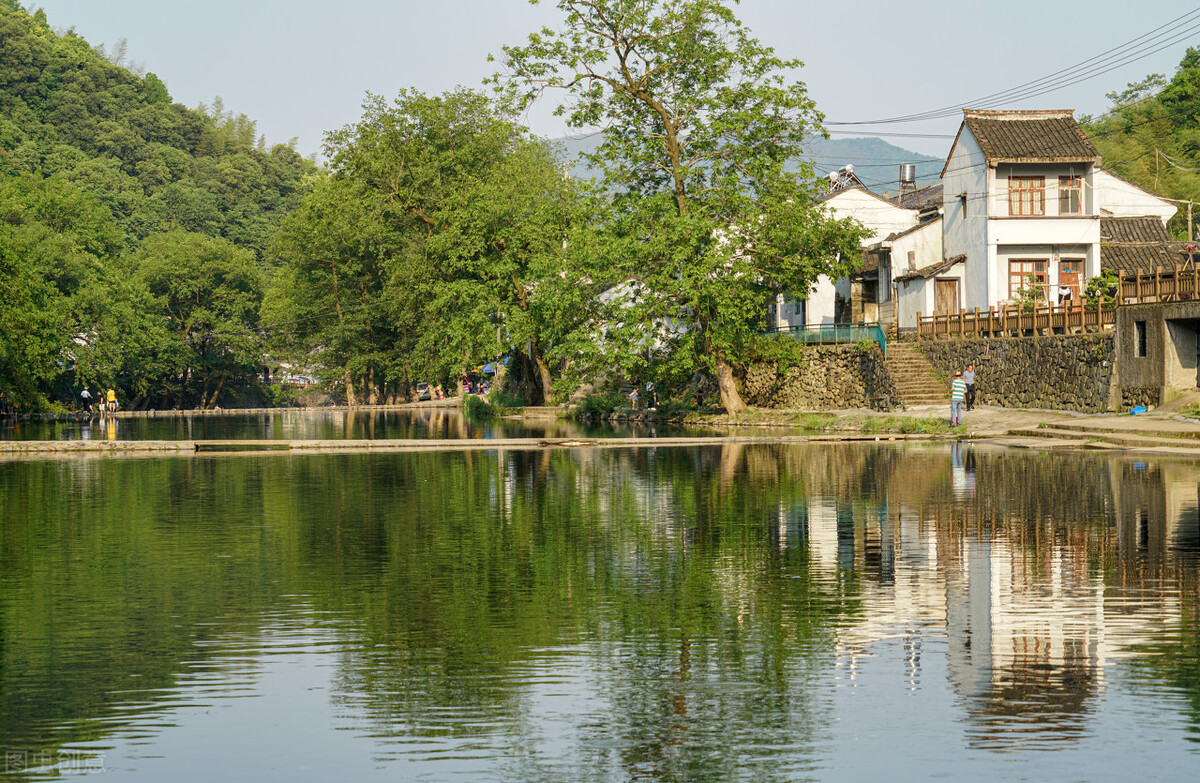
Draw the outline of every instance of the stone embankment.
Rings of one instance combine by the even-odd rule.
[[[783,369],[773,364],[754,365],[747,370],[743,385],[743,397],[749,405],[767,408],[786,408],[812,411],[859,408],[890,411],[896,398],[896,388],[884,364],[882,353],[877,344],[871,343],[869,347],[862,345],[819,346],[808,349],[802,364]]]
[[[1118,408],[1121,402],[1112,400],[1114,384],[1114,347],[1112,333],[1082,335],[925,341],[913,345],[929,359],[935,369],[948,377],[974,363],[977,375],[977,403],[1013,408],[1032,408],[1070,410],[1087,413],[1100,413]]]

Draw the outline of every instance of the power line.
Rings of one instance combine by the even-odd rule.
[[[1034,97],[1081,82],[1144,58],[1175,44],[1189,36],[1199,28],[1200,8],[1196,8],[1148,32],[1072,66],[1001,92],[991,94],[966,104],[960,104],[918,113],[865,121],[846,122],[826,121],[825,126],[873,125],[912,122],[949,117],[960,111],[963,105],[983,107]],[[1168,29],[1169,39],[1146,40]],[[1179,31],[1189,24],[1193,26]]]

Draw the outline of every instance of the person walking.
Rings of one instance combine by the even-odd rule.
[[[86,385],[81,392],[80,395],[84,409],[84,411],[90,414],[92,412],[91,399],[91,395]]]
[[[958,426],[961,422],[961,413],[966,391],[966,384],[963,379],[963,373],[957,370],[951,385],[951,426]]]
[[[967,412],[973,410],[975,401],[976,387],[976,378],[973,363],[969,363],[967,369],[962,376],[963,380],[966,385],[965,404]]]

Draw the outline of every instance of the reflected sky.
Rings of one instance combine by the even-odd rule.
[[[964,775],[979,779],[1175,780],[1200,760],[1200,628],[1198,602],[1200,468],[1183,462],[1062,453],[1039,455],[974,446],[824,444],[781,447],[731,444],[723,447],[464,453],[297,455],[121,461],[89,460],[0,464],[0,737],[14,779],[41,779],[91,764],[122,780],[285,779],[542,780],[872,780]]]

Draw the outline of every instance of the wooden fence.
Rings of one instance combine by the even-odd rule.
[[[1120,273],[1115,305],[1064,304],[1060,305],[1044,304],[1025,310],[1016,305],[970,311],[917,316],[917,338],[922,339],[940,339],[966,337],[1020,336],[1054,334],[1070,334],[1111,328],[1115,322],[1115,307],[1122,305],[1200,299],[1200,268],[1190,263],[1165,270],[1160,267],[1153,272],[1141,273]]]
[[[1200,290],[1200,268],[1190,263],[1185,267],[1177,264],[1174,269],[1165,271],[1160,267],[1151,273],[1121,273],[1120,278],[1118,302],[1122,304],[1131,304],[1174,301],[1196,299]]]
[[[974,310],[928,316],[917,315],[917,338],[922,339],[941,339],[967,337],[1023,336],[1080,333],[1110,328],[1115,322],[1115,306],[1101,306],[1088,310],[1086,305],[1074,304],[1048,305],[1024,309],[1013,305],[981,311],[978,307]]]

